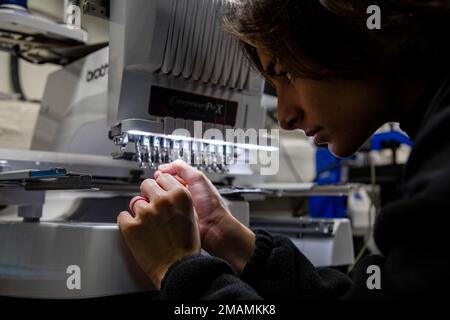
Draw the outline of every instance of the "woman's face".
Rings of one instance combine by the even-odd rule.
[[[344,80],[322,81],[294,78],[279,64],[273,61],[271,57],[258,49],[260,61],[276,88],[278,97],[278,120],[281,127],[288,130],[299,129],[303,130],[306,135],[313,137],[316,144],[328,144],[328,149],[335,155],[339,157],[347,157],[357,151],[361,146],[379,126],[388,121],[390,90],[390,85],[377,78],[359,80]]]

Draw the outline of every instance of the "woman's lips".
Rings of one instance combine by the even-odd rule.
[[[319,127],[315,127],[317,128],[307,129],[304,130],[306,135],[309,137],[312,137],[313,136],[321,130],[322,128]]]
[[[309,137],[314,137],[313,139],[315,144],[322,144],[326,142],[326,139],[321,127],[319,127],[317,128],[311,129],[307,129],[305,130],[305,134]]]
[[[318,145],[321,144],[327,143],[326,138],[321,130],[315,134],[314,137],[314,143]]]

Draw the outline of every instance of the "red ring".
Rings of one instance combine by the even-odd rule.
[[[141,196],[137,196],[133,198],[130,202],[129,206],[132,216],[136,216],[135,215],[133,208],[136,202],[139,201],[143,200],[144,201],[149,202],[149,200],[145,197]]]

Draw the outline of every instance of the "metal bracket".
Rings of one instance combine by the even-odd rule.
[[[25,191],[22,187],[16,186],[18,187],[2,187],[0,194],[0,205],[16,205],[19,207],[19,211],[18,216],[24,218],[24,221],[39,221],[40,217],[42,217],[42,210],[45,200],[45,191]]]
[[[83,13],[89,15],[93,16],[107,20],[109,20],[109,2],[107,1],[100,1],[91,0],[87,1],[84,1],[83,5],[82,6]]]

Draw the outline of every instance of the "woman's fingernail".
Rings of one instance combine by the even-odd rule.
[[[164,170],[169,168],[169,164],[161,164],[163,165],[159,165],[158,168],[160,170]]]

